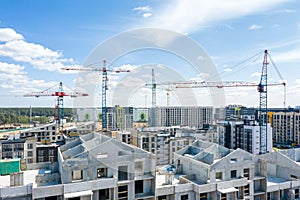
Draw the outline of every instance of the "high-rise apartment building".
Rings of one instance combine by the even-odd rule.
[[[205,124],[211,124],[213,121],[213,107],[188,106],[172,106],[164,107],[158,107],[154,108],[155,110],[155,117],[151,116],[151,114],[150,114],[149,119],[150,123],[148,124],[153,124],[152,122],[154,117],[155,125],[157,127],[184,126],[186,126],[198,128],[203,128],[204,123]],[[153,108],[151,108],[149,113],[151,113]]]
[[[240,148],[254,154],[259,154],[261,150],[260,128],[260,126],[256,123],[254,119],[250,120],[244,119],[245,120],[232,119],[231,120],[225,121],[221,123],[219,123],[219,125],[224,127],[223,132],[224,130],[224,142],[223,146],[230,149],[236,149]],[[267,143],[266,141],[267,147],[266,146],[267,152],[272,152],[272,128],[270,124],[268,124],[267,127]]]
[[[296,145],[300,145],[300,113],[296,112],[274,112],[273,115],[272,126],[273,124],[273,136],[274,142],[279,143],[286,143],[284,144],[291,143],[295,143]]]

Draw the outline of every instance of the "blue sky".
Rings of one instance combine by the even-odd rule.
[[[247,62],[242,62],[267,48],[287,85],[287,105],[294,106],[300,105],[299,99],[300,93],[300,2],[296,0],[232,0],[228,1],[216,0],[171,0],[161,1],[157,0],[87,1],[76,1],[1,0],[0,5],[0,107],[31,106],[43,106],[52,107],[55,103],[55,97],[31,98],[25,98],[21,96],[32,91],[41,91],[48,88],[61,81],[71,87],[75,87],[76,73],[67,73],[59,69],[63,67],[81,66],[96,46],[114,35],[130,30],[147,27],[168,29],[178,32],[191,38],[203,47],[214,63],[221,76],[222,80],[237,80],[259,82],[263,53],[251,59]],[[169,53],[157,50],[141,50],[123,56],[115,61],[111,61],[109,68],[120,67],[131,69],[135,69],[148,63],[155,63],[170,67],[179,73],[187,80],[193,79],[202,80],[205,75],[194,71],[188,63],[177,56]],[[234,88],[225,90],[226,98],[226,104],[240,104],[248,106],[258,106],[258,94],[255,88]],[[133,94],[128,104],[141,106],[151,104],[151,90],[142,87],[143,83],[151,81],[150,70],[148,75],[135,82],[140,84],[141,89]],[[283,107],[283,88],[279,86],[269,89],[269,106]],[[209,95],[206,89],[194,89],[199,105],[210,105]],[[118,76],[111,74],[109,78],[108,104],[113,103],[109,100],[114,87],[120,81],[123,75]],[[270,63],[269,68],[269,82],[280,82],[279,77]],[[165,91],[159,90],[157,96],[158,105],[165,105],[166,101]],[[161,75],[158,69],[157,82],[169,81]],[[171,101],[172,106],[178,104],[178,98],[175,93]],[[72,100],[66,97],[65,106],[72,106]],[[100,100],[98,93],[95,98]],[[99,101],[96,106],[102,105]],[[93,76],[99,77],[99,73]]]

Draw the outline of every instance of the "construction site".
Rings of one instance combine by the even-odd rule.
[[[52,123],[31,125],[27,127],[18,127],[12,130],[5,126],[1,132],[0,151],[0,195],[1,199],[68,199],[73,200],[82,199],[115,199],[122,200],[129,199],[178,200],[233,199],[251,199],[255,200],[268,199],[300,199],[300,150],[296,148],[300,143],[300,110],[285,107],[286,98],[284,93],[284,108],[280,109],[268,108],[268,86],[286,86],[285,82],[275,83],[268,83],[268,74],[269,54],[265,49],[259,83],[236,81],[210,82],[204,81],[199,82],[195,81],[156,83],[155,78],[155,70],[151,69],[151,82],[144,85],[151,89],[151,108],[140,108],[116,106],[110,108],[106,104],[107,100],[108,80],[107,73],[131,72],[129,70],[107,69],[105,61],[102,68],[63,68],[67,70],[102,72],[102,85],[101,108],[77,108],[74,122],[67,122],[64,113],[65,97],[85,98],[88,94],[69,89],[65,90],[62,82],[41,92],[30,92],[23,97],[56,97],[55,114]],[[230,87],[256,87],[259,94],[259,108],[249,108],[239,105],[229,105],[224,108],[215,108],[211,106],[170,106],[171,92],[176,89],[193,88],[226,88]],[[156,89],[161,86],[166,90],[167,106],[158,106],[156,102]],[[280,148],[274,151],[273,145]],[[30,113],[30,123],[32,118]]]

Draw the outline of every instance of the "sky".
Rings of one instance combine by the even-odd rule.
[[[54,107],[56,103],[56,97],[23,97],[26,93],[42,91],[57,91],[59,82],[63,82],[65,92],[71,92],[70,87],[79,92],[86,92],[94,100],[92,104],[84,104],[85,107],[101,107],[101,72],[97,71],[84,74],[85,80],[75,71],[70,72],[61,69],[65,67],[102,67],[102,61],[106,59],[104,53],[97,55],[95,51],[104,46],[105,41],[116,41],[115,37],[119,35],[123,36],[126,32],[147,28],[153,30],[161,29],[174,32],[198,44],[204,51],[203,55],[211,59],[213,66],[208,67],[216,69],[222,81],[245,81],[259,83],[265,49],[267,49],[271,58],[268,65],[268,82],[273,83],[286,82],[286,106],[294,107],[300,105],[300,12],[300,2],[296,0],[200,0],[149,0],[95,1],[69,0],[65,1],[53,0],[49,1],[27,0],[0,0],[0,107]],[[113,106],[118,103],[124,106],[150,106],[152,102],[151,95],[151,88],[145,87],[145,83],[151,83],[151,69],[155,68],[155,80],[158,84],[177,81],[204,80],[214,80],[213,75],[200,70],[196,70],[190,61],[171,51],[160,49],[141,48],[119,55],[113,60],[107,60],[107,69],[128,69],[133,72],[116,74],[108,73],[107,106]],[[190,102],[200,106],[213,105],[212,94],[208,88],[194,89],[179,89],[173,88],[169,93],[169,105],[181,105],[185,98],[193,98],[185,94],[193,93],[195,100]],[[259,107],[259,94],[255,87],[236,87],[224,90],[226,104],[236,104],[252,107]],[[284,88],[280,86],[268,87],[268,107],[284,107]],[[156,104],[162,106],[167,105],[167,87],[162,85],[157,87]],[[169,43],[172,38],[158,36],[153,37],[153,44],[158,37],[160,44]],[[123,92],[128,93],[125,100],[123,95],[116,95],[118,85],[123,85]],[[73,107],[73,98],[65,97],[64,106]],[[96,85],[91,92],[83,85],[88,81]],[[116,54],[119,48],[107,48],[107,53]],[[132,45],[136,42],[125,38],[123,42]],[[77,97],[75,101],[82,102],[85,97]],[[180,48],[190,48],[182,43]],[[125,90],[134,84],[133,90]],[[180,90],[189,91],[181,95]]]

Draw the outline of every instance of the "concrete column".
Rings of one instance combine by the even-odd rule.
[[[99,190],[95,190],[94,192],[93,190],[93,198],[91,199],[95,200],[98,200],[99,198]]]

